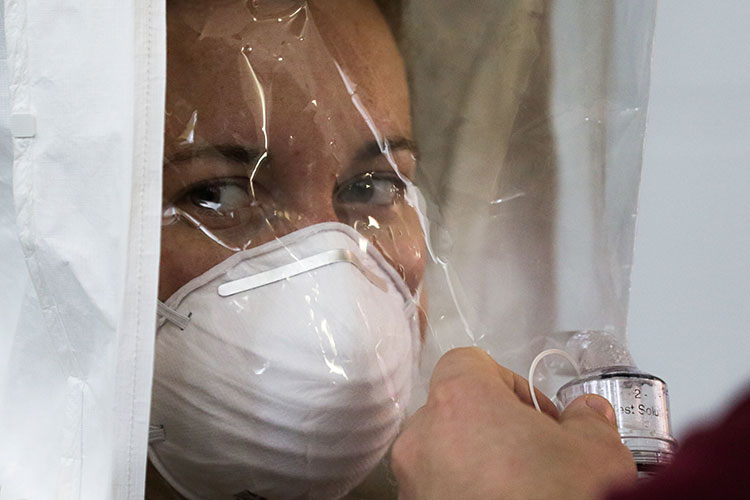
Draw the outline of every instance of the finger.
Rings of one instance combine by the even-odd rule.
[[[529,384],[527,379],[513,372],[509,372],[513,374],[512,388],[514,392],[522,402],[530,406],[534,406],[529,388]],[[533,388],[541,411],[546,414],[554,418],[558,418],[559,412],[555,404],[542,392],[538,388]]]
[[[637,477],[637,470],[631,452],[623,443],[618,433],[616,422],[616,414],[611,404],[603,397],[593,394],[586,394],[574,400],[565,410],[560,417],[560,423],[563,428],[594,445],[602,452],[606,453],[607,460],[602,462],[600,472],[607,471],[607,476],[608,489],[617,488],[618,484],[625,485],[630,484]]]
[[[438,392],[442,392],[446,385],[455,386],[451,390],[460,391],[462,385],[468,386],[475,385],[479,382],[491,384],[493,388],[493,394],[497,397],[510,397],[531,406],[533,404],[527,380],[514,372],[505,368],[497,363],[490,355],[478,347],[452,349],[439,360],[431,378],[428,401]],[[540,390],[535,390],[541,410],[552,417],[557,419],[558,413],[556,406]]]
[[[593,394],[586,394],[577,398],[571,403],[567,407],[561,415],[559,420],[562,426],[581,434],[588,435],[617,434],[617,429],[615,413],[613,408],[609,401],[599,395]]]
[[[438,362],[433,372],[430,382],[429,394],[434,393],[435,389],[445,383],[460,378],[470,378],[474,377],[482,379],[495,380],[497,377],[497,371],[496,364],[488,354],[480,348],[471,347],[453,349],[444,354]]]

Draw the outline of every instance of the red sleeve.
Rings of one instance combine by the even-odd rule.
[[[718,425],[697,432],[686,439],[676,454],[674,462],[658,475],[637,485],[633,490],[616,493],[608,497],[608,500],[642,500],[678,498],[683,500],[702,499],[750,499],[750,392]]]

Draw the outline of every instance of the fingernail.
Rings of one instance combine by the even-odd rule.
[[[610,403],[604,398],[600,396],[594,395],[587,395],[585,398],[586,405],[598,413],[604,416],[608,419],[611,424],[616,425],[616,420],[614,411]]]

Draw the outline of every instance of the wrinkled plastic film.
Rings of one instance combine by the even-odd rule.
[[[428,263],[427,289],[430,293],[430,332],[424,364],[454,346],[479,345],[502,364],[524,375],[536,355],[548,348],[562,348],[594,368],[633,363],[627,351],[626,317],[650,68],[650,54],[655,5],[645,2],[474,2],[469,10],[456,2],[408,2],[404,24],[414,112],[415,134],[420,145],[420,185],[427,198],[435,201],[430,214],[432,247],[439,258]],[[564,359],[550,357],[541,363],[534,383],[550,396],[576,373]],[[472,26],[473,37],[463,36],[465,26]],[[422,364],[426,376],[432,366]]]
[[[168,55],[160,284],[161,316],[157,328],[149,492],[164,487],[186,498],[384,498],[396,492],[384,461],[407,411],[422,404],[434,362],[451,347],[475,345],[485,348],[502,364],[522,374],[543,349],[563,348],[602,367],[627,357],[625,318],[646,100],[653,6],[580,1],[565,5],[545,1],[407,2],[258,0],[215,2],[168,1]],[[567,365],[543,361],[535,382],[550,395],[573,374]],[[582,329],[606,334],[575,334]]]
[[[415,134],[421,149],[420,182],[428,200],[432,257],[428,262],[426,291],[430,292],[429,331],[422,367],[423,379],[428,378],[438,357],[453,346],[471,345],[483,347],[501,364],[529,377],[531,383],[564,406],[583,391],[601,394],[613,404],[622,441],[631,451],[641,474],[647,475],[670,460],[676,444],[669,434],[669,416],[666,383],[637,369],[627,348],[626,323],[646,111],[655,5],[647,2],[473,2],[471,9],[451,1],[425,2],[409,2],[403,24],[407,32],[405,44],[413,91]],[[471,26],[473,37],[464,36],[465,26]]]
[[[271,1],[223,2],[169,1],[167,14],[168,51],[160,292],[161,312],[157,330],[149,455],[151,465],[148,492],[164,487],[183,498],[341,498],[365,482],[386,456],[401,427],[416,379],[424,334],[422,294],[426,247],[415,179],[418,151],[411,133],[409,96],[403,63],[389,26],[375,3],[342,1]],[[375,482],[375,490],[395,491],[388,479]]]
[[[335,18],[324,11],[317,13],[314,5],[292,3],[282,11],[276,2],[213,6],[203,3],[187,9],[177,1],[170,7],[168,77],[164,218],[165,246],[195,228],[224,249],[222,256],[253,247],[313,223],[338,220],[372,236],[380,248],[396,262],[407,259],[411,262],[401,266],[415,289],[419,279],[424,244],[416,213],[406,200],[406,191],[415,167],[415,148],[410,138],[406,88],[399,73],[387,77],[401,84],[391,89],[375,71],[401,72],[400,61],[370,68],[359,46],[337,42],[353,33],[340,33]],[[216,184],[216,172],[223,170],[223,184]],[[216,74],[225,76],[217,89]],[[385,24],[374,35],[384,36]],[[202,19],[198,27],[192,18]]]
[[[431,194],[437,211],[431,215],[433,248],[438,257],[435,272],[428,275],[430,280],[431,326],[436,341],[433,358],[455,346],[480,345],[509,367],[518,369],[520,360],[515,352],[540,333],[550,331],[554,316],[551,241],[553,231],[551,213],[557,176],[551,161],[551,136],[547,119],[547,80],[545,72],[549,62],[542,2],[480,2],[469,10],[446,2],[434,8],[419,2],[409,2],[405,24],[414,34],[407,53],[413,89],[415,128],[422,152],[421,170],[425,178],[423,189]],[[473,26],[477,36],[463,37],[459,26]],[[450,72],[438,71],[449,66]]]

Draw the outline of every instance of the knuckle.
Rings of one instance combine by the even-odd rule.
[[[609,428],[614,429],[616,420],[614,410],[610,402],[605,398],[597,394],[585,394],[579,398],[579,408],[586,411],[586,415],[593,419],[598,420],[607,425]]]
[[[488,359],[489,355],[481,349],[476,347],[462,347],[460,348],[454,348],[443,355],[438,362],[437,367],[440,367],[446,365],[461,364],[472,361],[480,360],[484,361]]]
[[[449,378],[443,379],[436,383],[431,390],[431,405],[434,409],[443,410],[459,405],[462,400],[466,397],[467,391],[471,390],[472,386],[471,382],[467,376],[455,376]]]
[[[580,425],[585,426],[587,434],[595,433],[598,434],[616,434],[615,414],[611,404],[604,398],[600,396],[591,394],[586,394],[573,401],[564,412],[564,416]]]
[[[616,415],[613,407],[609,400],[601,396],[597,395],[592,395],[592,396],[596,402],[595,406],[599,409],[596,412],[599,418],[607,425],[612,429],[616,429]]]

